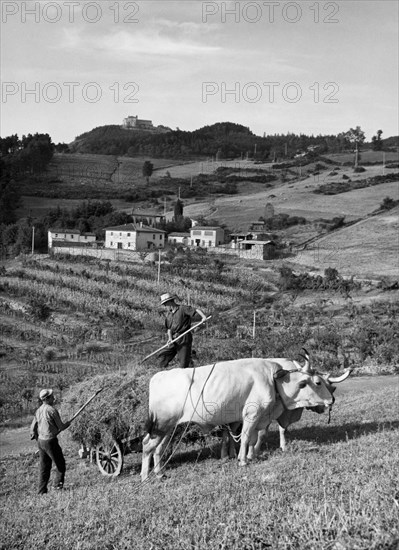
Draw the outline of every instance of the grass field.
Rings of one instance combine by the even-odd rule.
[[[398,152],[387,152],[383,153],[382,151],[365,150],[360,152],[361,154],[361,158],[360,163],[366,162],[364,163],[370,162],[374,163],[378,162],[382,163],[385,157],[385,163],[398,162],[399,158]],[[329,154],[323,155],[326,157],[339,163],[348,162],[354,162],[355,153],[343,153]]]
[[[298,264],[311,265],[318,269],[324,270],[328,266],[333,267],[343,274],[369,278],[389,277],[397,279],[399,269],[398,254],[399,208],[395,208],[384,214],[369,218],[349,227],[344,228],[337,232],[320,238],[316,242],[300,252],[295,259]]]
[[[243,230],[248,228],[249,224],[263,215],[265,206],[269,201],[274,207],[275,213],[286,213],[292,216],[303,216],[310,221],[320,218],[332,219],[337,216],[345,216],[347,221],[360,218],[372,212],[378,208],[384,197],[389,196],[395,200],[399,199],[399,191],[398,182],[384,183],[374,187],[369,187],[331,196],[314,194],[313,192],[320,184],[322,180],[317,180],[313,175],[300,180],[277,185],[272,189],[245,194],[245,184],[241,184],[241,191],[239,196],[229,197],[217,197],[211,202],[199,202],[188,205],[185,209],[185,214],[195,218],[200,215],[211,216],[235,230]],[[370,167],[367,172],[370,176],[378,174],[378,168]]]
[[[68,465],[66,490],[41,497],[36,495],[37,458],[32,451],[23,455],[3,459],[1,496],[3,516],[0,528],[2,549],[32,549],[38,546],[51,550],[127,549],[186,550],[233,549],[322,550],[395,550],[399,543],[399,419],[397,378],[389,378],[372,385],[353,381],[345,389],[345,382],[338,387],[331,424],[327,425],[325,417],[306,412],[301,421],[292,427],[288,451],[284,454],[277,450],[278,442],[275,427],[269,437],[268,446],[254,463],[245,468],[239,468],[234,460],[224,463],[217,459],[214,437],[203,447],[179,447],[167,469],[167,479],[162,482],[152,479],[143,485],[139,481],[140,454],[127,455],[123,476],[111,481],[102,477],[95,466],[76,458],[77,447],[64,434],[63,443]]]

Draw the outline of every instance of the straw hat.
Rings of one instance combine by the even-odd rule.
[[[42,389],[40,392],[39,397],[42,401],[53,394],[53,390],[51,389]]]
[[[177,296],[169,293],[166,293],[161,295],[161,305],[163,305],[168,302],[177,298]]]

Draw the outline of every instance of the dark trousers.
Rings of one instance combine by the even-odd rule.
[[[174,358],[177,354],[180,368],[188,368],[190,364],[192,348],[192,338],[187,338],[187,341],[182,343],[177,342],[171,346],[162,351],[158,356],[159,360],[159,367],[161,370],[165,369],[168,365]]]
[[[54,481],[54,486],[59,488],[63,486],[66,468],[66,465],[63,453],[56,437],[50,440],[46,440],[38,439],[39,457],[39,494],[47,493],[47,488],[53,461],[56,469],[56,473]]]

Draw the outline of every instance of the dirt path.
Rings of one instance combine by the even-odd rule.
[[[29,432],[29,426],[16,429],[3,429],[0,433],[0,459],[10,456],[15,456],[21,454],[32,453],[36,451],[36,442],[30,441]],[[350,378],[343,383],[337,386],[337,393],[341,394],[354,393],[362,393],[373,389],[377,390],[396,385],[399,394],[399,376],[391,375],[385,376],[369,376]]]

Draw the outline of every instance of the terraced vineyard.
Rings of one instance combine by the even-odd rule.
[[[286,291],[278,267],[264,271],[257,266],[238,264],[236,259],[220,260],[203,254],[186,252],[172,256],[162,263],[160,283],[158,284],[158,266],[139,263],[120,263],[81,258],[37,256],[17,261],[2,269],[0,287],[0,322],[2,366],[0,373],[2,384],[1,419],[11,418],[31,410],[33,397],[40,386],[52,386],[61,391],[95,374],[134,369],[140,359],[164,344],[164,323],[163,312],[159,305],[159,295],[164,292],[173,292],[212,315],[212,321],[195,336],[196,364],[205,364],[216,360],[250,356],[297,356],[301,346],[310,347],[314,361],[326,370],[340,370],[343,363],[359,367],[366,359],[391,370],[399,356],[399,350],[393,335],[397,329],[397,306],[389,302],[389,292],[384,301],[366,307],[354,305],[353,296],[362,296],[363,291],[355,286],[349,297],[341,296],[340,305],[331,311],[328,300],[323,300],[329,287],[328,296],[339,294],[340,285],[323,285],[324,290],[303,290],[302,297],[308,293],[310,302],[307,306],[299,305],[296,291]],[[148,368],[157,364],[154,358]]]

